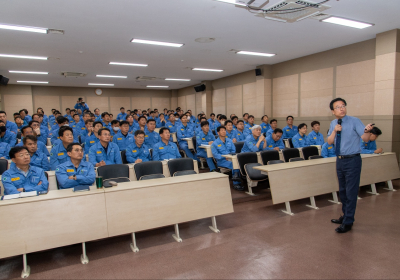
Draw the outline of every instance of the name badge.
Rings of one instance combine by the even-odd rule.
[[[314,137],[314,140],[318,138]]]
[[[171,126],[170,126],[168,127],[173,127]]]
[[[16,181],[20,180],[20,177],[15,177],[17,178],[11,178],[11,181]]]
[[[145,135],[145,137],[148,137],[148,135]]]
[[[97,151],[97,154],[101,154],[103,152],[101,151]]]
[[[136,150],[132,150],[133,153],[136,153],[138,151]]]
[[[67,169],[67,172],[74,172],[76,170],[72,169]]]
[[[159,147],[159,149],[165,149],[163,147]]]
[[[217,146],[220,147],[221,147],[221,143],[220,145]]]
[[[96,142],[94,141],[90,141],[91,144]]]
[[[301,138],[300,138],[299,141],[303,139]]]
[[[205,140],[205,138],[202,138],[202,140]]]
[[[84,127],[80,128],[83,130],[86,128]]]
[[[364,145],[367,146],[367,144]]]
[[[117,138],[117,140],[122,140],[122,138]]]
[[[64,153],[58,153],[58,156],[60,156],[64,155]]]
[[[238,133],[238,136],[242,134]]]
[[[184,131],[184,129],[181,129],[181,131]]]
[[[268,146],[271,148],[272,148],[272,145]]]
[[[332,149],[334,147],[328,147],[328,149]]]
[[[290,131],[288,128],[286,131]]]

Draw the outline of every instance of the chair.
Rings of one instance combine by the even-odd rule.
[[[194,168],[193,159],[189,158],[177,158],[179,159],[174,159],[170,160],[167,162],[169,170],[169,171],[172,178],[176,172],[190,170],[194,170]]]
[[[288,138],[288,140],[290,148],[294,148],[293,141],[292,143],[292,138]]]
[[[82,144],[81,138],[81,134],[80,136],[79,134],[78,139],[79,144]]]
[[[139,178],[141,179],[138,180],[142,181],[140,180],[148,180],[153,179],[164,178],[166,177],[162,174],[154,174],[150,175],[145,175]]]
[[[8,168],[8,160],[4,159],[0,159],[0,175],[2,175]]]
[[[234,143],[236,151],[236,153],[241,153],[241,151],[244,145],[244,142],[238,142]]]
[[[129,175],[129,166],[124,164],[115,164],[111,165],[107,165],[103,166],[97,168],[98,175],[103,177],[103,186],[107,187],[108,185],[109,187],[109,181],[121,182],[130,182]]]
[[[290,158],[300,157],[300,153],[298,149],[296,148],[290,148],[286,149],[283,149],[282,151],[285,162],[289,162]]]
[[[314,146],[310,146],[308,147],[304,147],[302,148],[303,156],[305,160],[308,160],[310,156],[314,156],[319,155],[318,148]]]
[[[152,159],[153,153],[153,149],[149,149],[149,151],[151,159]]]
[[[291,158],[290,157],[289,162],[301,161],[304,161],[304,159],[300,157],[293,157],[295,158]]]
[[[323,156],[317,155],[313,156],[311,156],[310,155],[309,160],[315,159],[319,159],[324,157]]]
[[[215,135],[217,135],[216,131],[213,129],[212,128],[212,133]]]
[[[267,151],[264,151],[260,152],[261,159],[264,165],[267,165],[269,161],[275,160],[279,160],[280,159],[279,152],[276,150],[271,150]]]
[[[162,175],[165,177],[163,174],[163,169],[162,162],[160,161],[151,161],[147,162],[144,162],[138,163],[134,165],[134,169],[137,180],[144,180],[158,178],[162,178],[160,177],[153,177],[149,178],[144,176],[155,175]]]
[[[17,139],[21,139],[21,135],[22,136],[21,132],[18,132],[16,137]]]
[[[185,170],[183,171],[178,171],[174,173],[173,177],[188,175],[192,175],[197,174],[196,171],[192,170]]]
[[[261,171],[259,170],[254,169],[253,167],[258,166],[262,166],[262,164],[258,163],[258,158],[257,153],[253,152],[249,152],[245,153],[241,153],[237,154],[238,164],[239,162],[239,168],[242,176],[246,176],[249,191],[245,193],[251,195],[255,195],[252,191],[252,187],[256,187],[259,181],[263,181],[268,179],[268,175],[261,174]]]
[[[122,150],[121,153],[121,157],[123,164],[127,164],[130,162],[127,161],[126,154],[126,150]]]
[[[277,164],[284,163],[284,161],[280,160],[271,160],[269,161],[268,161],[267,165]]]
[[[193,136],[192,139],[192,141],[194,149],[193,149],[196,154],[197,152],[197,145],[196,136]]]

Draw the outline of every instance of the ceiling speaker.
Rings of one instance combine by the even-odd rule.
[[[255,72],[256,76],[261,76],[262,74],[262,73],[261,69],[255,69]]]
[[[9,79],[8,78],[1,75],[0,76],[0,84],[3,85],[7,85],[9,81]]]
[[[200,92],[205,91],[206,87],[204,84],[200,84],[202,85],[196,86],[194,88],[196,92]]]

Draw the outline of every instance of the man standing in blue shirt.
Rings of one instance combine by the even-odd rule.
[[[282,138],[283,132],[281,129],[277,128],[272,132],[274,133],[271,134],[266,138],[267,144],[266,150],[277,150],[277,151],[281,150],[285,148],[284,144],[281,138]]]
[[[287,126],[283,128],[283,139],[291,138],[295,136],[298,132],[298,127],[293,125],[294,117],[292,116],[287,116],[286,120],[288,125]]]
[[[306,134],[307,130],[307,126],[305,123],[301,123],[298,127],[298,132],[292,139],[292,141],[294,148],[298,148],[307,147],[310,145],[309,142],[308,138]]]
[[[192,159],[197,160],[197,157],[190,151],[188,147],[188,142],[183,138],[191,138],[195,136],[194,133],[193,128],[189,125],[188,124],[188,119],[186,115],[182,115],[180,116],[181,122],[181,126],[180,124],[177,128],[177,136],[178,142],[180,149],[184,150],[187,156]]]
[[[122,164],[121,154],[117,144],[110,142],[111,138],[111,134],[109,128],[103,128],[98,131],[99,139],[100,141],[92,146],[89,151],[89,161],[96,167],[107,165],[116,164]]]
[[[2,181],[5,195],[16,194],[23,192],[37,191],[39,192],[48,190],[48,186],[49,184],[44,172],[43,169],[34,166],[30,166],[30,155],[26,147],[15,147],[11,149],[9,155],[12,161],[10,168],[2,174]]]
[[[201,157],[206,159],[209,168],[211,172],[217,171],[216,170],[216,168],[212,158],[207,157],[207,153],[205,149],[201,148],[199,148],[199,146],[204,145],[211,145],[215,139],[215,137],[209,130],[209,124],[207,121],[203,121],[202,123],[201,121],[201,132],[198,133],[196,137],[196,143],[197,157]]]
[[[134,142],[129,145],[126,149],[126,160],[130,163],[139,163],[149,161],[151,161],[151,157],[149,149],[149,147],[144,144],[145,135],[144,131],[140,130],[136,130],[134,136]]]
[[[155,161],[159,161],[169,159],[181,158],[181,156],[178,149],[176,144],[172,142],[169,141],[170,137],[170,132],[168,128],[164,127],[162,127],[159,132],[161,139],[158,143],[154,145],[153,150],[153,160]]]
[[[328,144],[335,144],[335,148],[337,157],[336,163],[336,167],[339,185],[339,193],[342,204],[343,215],[338,219],[332,219],[331,223],[342,224],[335,231],[339,233],[344,233],[352,229],[356,207],[359,188],[362,162],[360,154],[361,150],[360,145],[360,138],[365,142],[370,141],[370,135],[373,125],[369,124],[365,127],[359,118],[347,116],[346,105],[346,101],[341,98],[336,98],[330,102],[330,108],[336,119],[331,122],[328,134]]]
[[[323,135],[319,132],[320,130],[320,123],[317,121],[313,121],[311,124],[312,130],[309,134],[308,136],[309,144],[312,145],[323,145],[325,141]]]
[[[246,137],[245,142],[241,151],[242,153],[249,152],[257,152],[261,151],[265,149],[267,145],[267,142],[265,138],[261,133],[261,126],[257,125],[255,125],[251,127],[251,131],[252,133]]]
[[[86,102],[82,100],[84,99],[80,97],[74,107],[76,110],[80,109],[82,114],[85,110],[89,110],[89,106],[85,103]]]
[[[125,109],[126,108],[122,107],[120,108],[120,112],[117,116],[117,120],[122,121],[126,120],[127,114],[126,112],[125,114]]]
[[[60,189],[64,189],[71,188],[78,186],[85,186],[89,187],[95,183],[96,174],[93,165],[89,162],[83,161],[84,154],[83,150],[79,143],[70,143],[67,148],[67,153],[69,157],[69,160],[59,165],[56,170],[55,174],[60,187]]]
[[[7,116],[5,111],[0,111],[0,121],[2,121],[5,125],[6,129],[16,134],[18,133],[18,128],[16,124],[9,121],[7,121]]]
[[[380,129],[376,127],[372,127],[374,128],[369,132],[371,133],[370,140],[367,142],[365,142],[361,140],[361,145],[360,143],[361,149],[361,153],[364,154],[378,154],[383,152],[383,149],[381,148],[377,148],[376,144],[376,140],[382,133]]]

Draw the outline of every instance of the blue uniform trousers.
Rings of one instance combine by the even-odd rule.
[[[190,151],[188,147],[188,143],[184,140],[182,141],[180,141],[179,145],[180,149],[184,150],[187,156],[188,157],[193,159],[194,160],[198,160],[196,156]]]
[[[344,215],[343,224],[352,224],[354,221],[354,217],[358,196],[362,163],[362,160],[360,156],[353,156],[355,157],[341,159],[337,158],[336,166],[339,185],[339,194],[342,204],[342,210]]]
[[[199,151],[197,152],[197,156],[201,157],[206,159],[208,167],[209,167],[210,171],[214,170],[215,169],[216,169],[215,165],[212,159],[213,158],[208,158],[207,156],[207,152],[202,148],[198,148]]]

